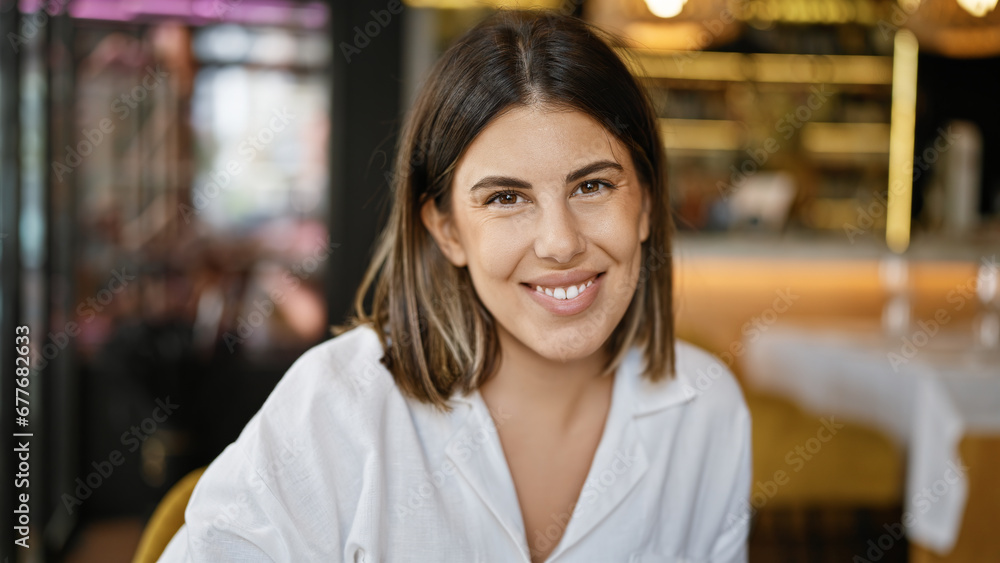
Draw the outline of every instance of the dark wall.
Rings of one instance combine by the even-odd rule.
[[[979,127],[982,137],[982,182],[980,194],[979,210],[981,215],[1000,214],[1000,169],[995,157],[1000,154],[1000,57],[976,59],[952,59],[923,53],[918,60],[918,111],[916,128],[915,153],[919,154],[934,142],[938,128],[945,127],[949,121],[961,119],[971,121]],[[922,203],[922,177],[915,184],[914,214],[919,214]]]
[[[397,0],[337,0],[332,3],[331,15],[333,55],[332,73],[330,231],[331,242],[341,244],[332,254],[327,277],[329,317],[331,323],[340,323],[351,309],[355,293],[368,263],[375,238],[382,225],[383,209],[387,196],[386,172],[390,170],[401,114],[403,28],[407,9]]]

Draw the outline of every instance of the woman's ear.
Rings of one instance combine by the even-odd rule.
[[[467,265],[466,253],[449,214],[441,213],[432,197],[421,205],[421,219],[425,227],[431,235],[447,259],[456,267],[463,267]]]

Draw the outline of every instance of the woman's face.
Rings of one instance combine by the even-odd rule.
[[[477,294],[497,322],[502,346],[519,343],[546,358],[561,361],[580,359],[599,351],[624,315],[636,289],[641,259],[641,244],[649,236],[649,202],[627,149],[595,120],[580,111],[518,106],[495,119],[472,143],[458,162],[450,192],[451,213],[441,215],[431,201],[422,209],[423,221],[449,260],[458,267],[466,266]]]

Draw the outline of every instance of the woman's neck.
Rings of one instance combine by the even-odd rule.
[[[479,388],[482,398],[494,412],[499,409],[514,416],[526,415],[553,428],[569,429],[580,416],[587,416],[595,401],[599,402],[610,394],[613,377],[599,377],[608,358],[605,346],[587,357],[566,361],[553,360],[540,355],[498,326],[502,362],[498,372]]]

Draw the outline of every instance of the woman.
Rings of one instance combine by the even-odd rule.
[[[540,12],[500,12],[470,31],[441,57],[408,119],[398,153],[391,215],[368,274],[357,295],[357,316],[351,329],[306,353],[290,370],[236,442],[209,467],[190,500],[185,525],[167,548],[163,561],[337,561],[492,562],[745,561],[750,471],[749,415],[738,387],[725,368],[708,354],[673,340],[669,206],[658,126],[646,96],[624,64],[594,30],[575,18]]]

